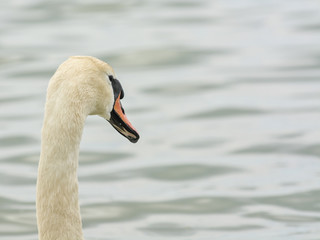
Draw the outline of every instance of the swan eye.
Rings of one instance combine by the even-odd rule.
[[[111,83],[114,82],[114,78],[113,75],[108,75],[109,79]]]

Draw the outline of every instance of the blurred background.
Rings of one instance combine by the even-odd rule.
[[[154,240],[210,240],[214,239],[243,240],[269,239],[314,240],[320,238],[320,120],[320,5],[318,1],[234,0],[164,0],[160,1],[72,0],[68,1],[12,0],[0,2],[0,238],[6,240],[37,240],[35,209],[35,188],[40,146],[40,136],[47,84],[58,65],[72,55],[91,55],[106,61],[114,68],[127,94],[122,102],[130,120],[140,133],[142,139],[136,144],[132,144],[115,131],[105,120],[95,116],[88,117],[81,145],[79,173],[81,210],[85,238],[93,240],[111,239]]]

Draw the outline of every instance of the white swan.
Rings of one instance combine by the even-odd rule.
[[[137,132],[127,119],[120,102],[124,95],[120,82],[116,79],[113,69],[106,63],[93,57],[81,56],[74,56],[61,64],[51,79],[48,87],[42,135],[41,153],[38,172],[36,205],[39,240],[83,240],[81,217],[78,201],[78,186],[77,171],[79,146],[86,117],[90,115],[98,115],[109,121],[117,131],[126,137],[132,142],[138,142],[139,136]]]

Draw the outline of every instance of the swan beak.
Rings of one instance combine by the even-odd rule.
[[[111,112],[111,116],[109,121],[114,128],[121,134],[127,138],[127,139],[133,143],[136,143],[139,139],[139,134],[129,121],[125,114],[120,101],[120,93],[118,97],[116,100],[112,111]]]

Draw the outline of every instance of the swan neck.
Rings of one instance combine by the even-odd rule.
[[[79,148],[82,133],[86,116],[81,110],[81,107],[66,107],[64,111],[52,107],[47,102],[46,110],[42,132],[42,138],[41,153],[38,171],[37,192],[37,216],[39,236],[39,240],[63,239],[74,240],[72,239],[82,240],[83,238],[80,211],[78,200],[78,180],[77,175]]]

